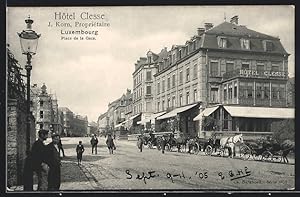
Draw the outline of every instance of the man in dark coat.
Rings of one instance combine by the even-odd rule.
[[[109,153],[112,154],[113,154],[113,150],[117,149],[115,147],[115,145],[113,139],[111,135],[112,134],[108,134],[108,136],[106,142],[107,146],[109,150]]]
[[[95,149],[95,154],[97,154],[97,149],[98,139],[96,135],[93,135],[93,136],[90,142],[91,142],[92,148],[92,155],[94,151]]]
[[[31,151],[26,160],[26,162],[24,170],[24,190],[27,191],[33,190],[32,185],[32,179],[33,173],[36,173],[38,180],[38,186],[37,190],[39,191],[43,191],[47,190],[47,188],[48,180],[47,182],[49,167],[49,161],[48,159],[46,146],[44,145],[44,141],[47,139],[48,135],[48,130],[39,130],[38,135],[38,140],[34,142],[32,146]]]
[[[58,145],[59,150],[59,154],[61,150],[64,158],[65,156],[65,155],[63,147],[61,140],[60,138]]]
[[[58,134],[54,133],[53,135],[52,133],[52,142],[47,145],[47,148],[49,160],[50,161],[49,164],[50,169],[48,175],[48,190],[53,191],[58,191],[60,187],[61,181],[61,163],[59,149],[58,145],[59,143],[60,137]]]
[[[164,136],[163,134],[161,143],[162,147],[162,152],[164,155],[165,151],[165,148],[167,141],[165,134]]]

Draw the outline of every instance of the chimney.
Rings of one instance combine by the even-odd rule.
[[[198,28],[197,30],[198,36],[200,36],[205,32],[205,28]]]
[[[207,31],[213,27],[213,24],[211,23],[206,23],[204,24],[205,28],[205,31]]]
[[[230,21],[230,23],[237,25],[238,25],[238,15],[236,15],[232,17]]]

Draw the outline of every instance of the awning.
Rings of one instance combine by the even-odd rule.
[[[216,107],[210,107],[205,109],[198,115],[192,120],[197,121],[201,119],[201,117],[204,117],[202,116],[206,117],[213,113],[215,110],[219,108],[219,106],[214,106]]]
[[[295,117],[295,109],[293,108],[278,108],[258,107],[249,107],[231,106],[224,106],[225,110],[233,117],[238,117],[257,118],[269,118],[288,119],[294,119]]]
[[[136,114],[138,115],[135,115],[129,118],[131,120],[132,120],[140,115],[141,114]]]
[[[167,112],[165,111],[163,112],[156,113],[152,115],[151,116],[151,123],[155,123],[155,119],[160,116],[161,116]]]
[[[177,108],[163,115],[158,117],[157,119],[160,120],[169,118],[174,117],[179,113],[186,111],[192,108],[198,104],[193,104],[191,105],[190,105],[182,107]]]

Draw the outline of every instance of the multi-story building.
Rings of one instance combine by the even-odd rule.
[[[31,109],[34,116],[36,120],[36,131],[37,133],[40,129],[44,129],[61,134],[62,134],[63,127],[62,124],[58,110],[58,101],[55,95],[51,94],[48,93],[46,85],[44,84],[39,88],[35,83],[31,88],[31,96],[32,102]]]
[[[99,134],[103,134],[106,133],[107,129],[108,131],[109,125],[109,119],[107,114],[108,114],[106,111],[105,113],[100,115],[98,118],[97,125],[99,133]]]
[[[74,118],[74,114],[73,113],[69,108],[65,107],[59,107],[59,110],[62,115],[63,113],[63,132],[65,136],[72,136],[72,128],[71,126]]]
[[[88,129],[88,120],[87,116],[75,115],[74,114],[73,121],[71,123],[71,136],[78,137],[82,137],[87,135]]]
[[[281,119],[287,119],[294,118],[294,108],[288,108],[287,92],[288,66],[288,54],[282,45],[279,38],[271,36],[248,29],[246,26],[238,25],[238,16],[234,16],[230,22],[225,22],[213,28],[206,29],[200,37],[200,45],[195,50],[201,55],[199,60],[201,69],[199,71],[203,85],[200,93],[203,111],[194,119],[199,121],[199,135],[204,137],[202,122],[203,117],[212,116],[216,121],[216,128],[221,131],[257,132],[265,133],[270,132],[270,126],[272,122]],[[221,105],[214,106],[216,103]]]

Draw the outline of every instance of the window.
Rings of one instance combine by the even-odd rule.
[[[171,87],[171,81],[170,77],[168,77],[167,82],[167,88],[170,89]]]
[[[41,100],[40,103],[40,107],[42,107],[44,103],[45,102]]]
[[[264,98],[266,99],[270,98],[270,84],[268,83],[264,83]]]
[[[41,123],[39,125],[41,130],[42,128],[43,130],[43,123]]]
[[[182,51],[180,49],[178,55],[179,53],[179,59],[181,59],[182,55]]]
[[[189,92],[186,92],[186,104],[189,104],[190,102],[190,97]]]
[[[244,49],[248,49],[249,51],[250,47],[250,41],[247,39],[242,38],[241,41],[241,48]]]
[[[172,107],[171,106],[171,102],[170,98],[168,98],[167,107],[168,108]]]
[[[196,50],[196,42],[195,40],[192,44],[193,46],[193,50]]]
[[[146,75],[146,79],[147,81],[151,81],[152,79],[152,72],[151,71],[147,71]]]
[[[264,71],[264,64],[260,63],[258,64],[257,65],[257,71]]]
[[[157,85],[157,93],[160,94],[160,82],[158,82]]]
[[[284,84],[280,84],[279,87],[279,99],[284,99],[285,97],[286,92],[285,91],[285,85]]]
[[[272,66],[271,70],[274,71],[279,71],[279,65],[277,64],[272,64]]]
[[[151,95],[151,86],[147,86],[146,89],[146,93],[147,95]]]
[[[163,80],[162,83],[162,92],[166,91],[165,90],[165,80]]]
[[[183,74],[181,70],[179,73],[179,81],[181,85],[183,82]]]
[[[182,106],[183,102],[183,98],[181,93],[179,96],[179,106]]]
[[[224,101],[228,100],[227,99],[227,86],[225,84],[224,89]]]
[[[175,79],[175,74],[173,74],[172,79],[172,87],[175,87],[175,83],[176,77]]]
[[[40,110],[40,118],[44,118],[44,116],[42,115],[44,115],[42,110],[41,112]]]
[[[190,71],[188,67],[186,70],[186,81],[187,83],[190,79]]]
[[[272,84],[272,99],[279,99],[280,97],[280,93],[279,84]]]
[[[211,94],[210,98],[211,102],[215,103],[218,102],[218,88],[211,88],[211,92],[210,92]]]
[[[196,79],[197,77],[198,68],[197,63],[195,66],[194,64],[194,69],[193,78]]]
[[[232,92],[233,88],[232,90],[232,85],[231,83],[228,87],[228,99],[232,99]]]
[[[160,102],[158,100],[157,105],[157,110],[159,113],[160,109]]]
[[[227,39],[224,37],[218,37],[218,44],[219,48],[227,48]]]
[[[234,70],[234,63],[232,62],[227,62],[226,65],[226,72],[229,72]]]
[[[172,98],[172,106],[175,107],[176,106],[176,102],[175,104],[176,100],[176,97],[174,95]]]
[[[237,98],[237,82],[234,82],[234,98]]]
[[[136,79],[134,79],[134,87],[136,87]]]
[[[263,89],[264,89],[263,84],[259,83],[256,83],[256,98],[259,99],[263,99],[264,98]]]
[[[216,61],[211,61],[210,64],[210,75],[214,77],[214,76],[218,76],[219,75],[218,62]]]
[[[271,41],[265,40],[264,42],[263,40],[263,45],[264,51],[273,51],[273,43]]]
[[[152,109],[151,102],[146,102],[146,110],[147,112],[152,111]]]
[[[173,55],[173,59],[172,62],[175,63],[176,62],[176,58],[174,53]]]
[[[253,96],[253,89],[254,91],[253,87],[253,83],[248,83],[247,92],[248,96],[247,94],[247,98],[252,98]]]
[[[197,89],[194,89],[194,102],[198,101],[197,100]]]
[[[165,101],[163,99],[162,104],[162,111],[166,110],[165,109],[164,106],[165,105]]]
[[[243,62],[242,65],[242,69],[249,69],[250,68],[250,64],[249,63]]]

